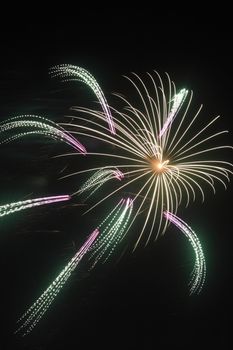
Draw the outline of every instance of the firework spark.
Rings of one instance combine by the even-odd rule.
[[[32,208],[38,206],[49,204],[62,201],[66,201],[72,198],[68,195],[57,195],[59,196],[42,197],[40,198],[30,199],[22,201],[15,202],[3,205],[0,206],[0,217],[2,217],[25,209]]]
[[[44,315],[55,298],[69,278],[83,257],[87,252],[97,237],[99,233],[98,229],[95,229],[75,255],[65,267],[57,277],[35,302],[20,318],[17,322],[23,322],[23,324],[17,329],[15,333],[23,332],[22,335],[24,336],[30,333]]]
[[[178,113],[188,93],[188,90],[184,89],[183,88],[180,92],[173,97],[173,104],[166,120],[159,134],[159,137],[160,139],[167,130],[169,126],[172,122]]]
[[[194,250],[195,254],[195,264],[192,273],[190,283],[190,294],[196,293],[200,292],[204,284],[206,275],[206,265],[204,256],[202,248],[199,240],[197,236],[193,230],[181,219],[172,213],[165,211],[164,216],[171,222],[181,230],[189,240]]]
[[[222,184],[225,189],[231,173],[231,163],[210,157],[216,151],[233,147],[225,145],[215,145],[218,137],[228,132],[227,130],[216,132],[211,131],[213,124],[218,120],[219,115],[206,123],[199,119],[202,106],[194,112],[190,109],[193,93],[183,89],[176,93],[176,87],[167,74],[166,83],[168,87],[166,92],[165,84],[157,73],[155,77],[151,74],[147,73],[151,91],[139,76],[133,73],[133,78],[126,77],[134,87],[136,92],[134,104],[121,95],[115,94],[123,105],[122,111],[111,107],[116,134],[112,135],[108,133],[108,129],[104,126],[105,114],[102,112],[85,108],[72,108],[80,115],[72,116],[73,120],[77,120],[77,124],[62,123],[62,126],[72,128],[71,133],[96,139],[101,141],[104,148],[104,152],[87,152],[89,156],[99,157],[101,167],[92,169],[85,169],[86,173],[115,166],[124,173],[124,182],[115,190],[105,196],[86,211],[89,211],[118,192],[126,190],[134,194],[134,202],[137,206],[133,222],[140,213],[145,213],[144,223],[135,240],[134,249],[138,246],[139,242],[145,245],[152,240],[156,240],[159,234],[163,234],[170,220],[162,216],[165,209],[175,214],[180,204],[185,203],[187,207],[191,200],[195,200],[198,192],[204,202],[206,183],[215,192],[216,183]],[[84,172],[83,170],[64,176],[65,177],[76,175]],[[85,118],[87,114],[96,118]],[[135,105],[138,97],[140,106]],[[109,151],[105,151],[107,144]],[[61,156],[73,155],[69,153]],[[156,80],[156,76],[158,81],[158,87]]]
[[[46,136],[52,138],[56,140],[62,141],[73,147],[76,150],[86,155],[86,150],[84,146],[75,138],[68,132],[64,130],[61,126],[45,118],[40,116],[30,115],[23,115],[21,116],[17,116],[6,120],[0,123],[0,133],[6,132],[6,131],[14,129],[25,128],[29,129],[28,131],[20,132],[19,131],[14,135],[1,141],[0,140],[0,144],[7,143],[15,140],[22,137],[30,135],[41,135]]]
[[[115,135],[115,128],[110,108],[109,107],[103,92],[100,87],[95,78],[86,70],[80,67],[79,67],[72,65],[66,64],[62,64],[64,65],[58,65],[51,68],[50,72],[53,78],[54,77],[62,77],[63,81],[80,81],[88,85],[92,90],[98,99],[100,103],[108,122],[110,132]]]

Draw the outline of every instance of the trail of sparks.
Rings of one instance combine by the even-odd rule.
[[[80,67],[68,64],[61,64],[63,65],[58,65],[51,68],[50,72],[53,78],[54,77],[62,77],[64,81],[71,81],[73,80],[80,81],[88,85],[92,90],[96,96],[99,101],[107,119],[108,125],[109,125],[109,129],[112,134],[115,134],[115,128],[113,120],[110,109],[107,102],[103,92],[96,80],[88,71]]]
[[[112,168],[106,169],[108,168],[104,168],[97,171],[91,176],[88,179],[81,187],[78,191],[73,194],[73,195],[77,193],[80,194],[87,191],[92,190],[91,192],[86,199],[90,197],[92,195],[103,185],[109,180],[114,178],[119,180],[120,181],[124,178],[124,174],[118,169],[116,168]]]
[[[205,259],[201,245],[199,240],[197,236],[193,230],[181,219],[175,215],[165,210],[164,215],[170,222],[171,222],[181,230],[189,240],[194,250],[195,254],[195,264],[192,273],[190,283],[190,294],[199,293],[201,290],[204,284],[206,275],[206,266]]]
[[[95,260],[92,264],[92,268],[102,259],[103,263],[107,261],[113,253],[118,245],[124,237],[126,232],[132,212],[133,207],[133,203],[132,199],[129,198],[125,199],[121,199],[117,205],[99,226],[98,228],[102,232],[93,245],[90,250],[91,252],[90,260]]]
[[[59,125],[50,120],[40,116],[32,115],[23,115],[21,116],[17,116],[6,120],[0,123],[0,133],[6,132],[6,131],[15,129],[26,128],[30,131],[18,132],[14,135],[1,141],[0,140],[0,144],[7,143],[15,140],[22,137],[30,135],[41,135],[46,136],[52,138],[56,140],[62,141],[73,147],[76,150],[86,155],[86,150],[84,146],[75,138],[68,132]]]
[[[187,96],[188,92],[188,90],[184,89],[183,88],[180,92],[173,97],[173,104],[170,112],[169,113],[167,118],[159,134],[159,137],[160,139],[167,130],[169,126],[172,122],[178,113],[184,101]]]
[[[38,206],[49,204],[62,201],[66,201],[72,198],[68,195],[57,195],[59,196],[42,197],[40,198],[30,199],[22,201],[15,202],[3,205],[0,206],[0,217],[2,217],[25,209],[32,208]]]
[[[65,284],[81,260],[90,248],[93,243],[96,239],[99,233],[99,229],[95,229],[75,255],[65,267],[57,277],[35,302],[22,316],[18,321],[23,323],[15,332],[15,334],[20,332],[24,336],[30,333],[44,315],[54,300],[57,295]]]

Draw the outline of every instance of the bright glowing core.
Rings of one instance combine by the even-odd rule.
[[[169,162],[169,160],[168,160],[162,162],[158,160],[152,159],[154,160],[151,160],[152,169],[156,172],[158,173],[162,173],[162,172],[166,171],[166,166]]]

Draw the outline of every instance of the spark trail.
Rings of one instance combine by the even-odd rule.
[[[66,201],[72,198],[68,195],[57,195],[59,196],[42,197],[40,198],[30,199],[22,201],[15,202],[3,205],[0,206],[0,217],[2,217],[25,209],[32,208],[38,206],[49,204],[57,202]]]
[[[40,116],[32,115],[24,115],[20,116],[17,116],[6,120],[0,123],[0,134],[5,133],[10,130],[18,130],[13,136],[3,139],[0,143],[1,144],[10,142],[22,137],[32,135],[41,135],[57,140],[62,141],[71,146],[77,151],[81,152],[82,154],[86,154],[86,150],[84,146],[75,138],[71,134],[65,130],[61,126],[57,124],[52,121]],[[18,129],[29,129],[26,131],[20,132]]]
[[[14,333],[22,333],[22,337],[30,333],[44,315],[54,300],[57,295],[65,284],[83,257],[87,252],[99,234],[99,230],[95,229],[75,255],[65,267],[57,277],[35,302],[20,318],[17,322],[23,322],[21,326]]]
[[[127,232],[127,229],[129,225],[129,221],[132,213],[133,207],[133,203],[132,199],[129,198],[125,199],[121,199],[117,205],[97,228],[102,232],[98,238],[93,245],[90,250],[91,251],[90,260],[95,260],[92,264],[92,268],[100,261],[105,262],[108,260],[124,237]]]
[[[188,90],[184,89],[183,88],[180,92],[173,97],[173,104],[165,122],[159,134],[159,138],[161,138],[167,130],[169,126],[172,122],[178,113],[188,93]]]
[[[115,134],[115,128],[111,112],[103,92],[96,80],[88,71],[80,67],[68,64],[61,64],[63,65],[58,65],[51,68],[50,71],[52,77],[61,77],[65,81],[71,81],[73,80],[82,82],[89,86],[96,96],[98,100],[107,119],[108,124],[111,134]]]
[[[190,294],[197,293],[199,293],[201,290],[205,281],[206,273],[206,266],[205,259],[201,245],[199,240],[196,234],[195,233],[182,219],[175,215],[165,210],[164,215],[164,216],[177,227],[178,227],[183,234],[187,237],[191,244],[194,250],[195,256],[195,264],[191,275],[190,286]]]
[[[77,193],[80,194],[84,193],[84,192],[92,190],[91,192],[86,199],[90,197],[93,194],[102,186],[108,181],[112,179],[118,179],[120,182],[124,177],[124,175],[119,169],[115,168],[104,168],[97,171],[91,176],[87,179],[87,180],[80,188],[77,192],[73,193],[73,195]]]

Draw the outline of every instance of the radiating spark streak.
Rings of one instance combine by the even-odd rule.
[[[152,97],[151,99],[150,97],[150,101],[152,104],[153,105],[152,116],[154,123],[154,131],[155,135],[158,135],[159,131],[160,129],[161,131],[161,119],[156,116],[162,115],[161,114],[160,104],[158,103],[157,105],[155,101],[156,100],[157,101],[159,101],[159,97],[158,88],[153,77],[150,73],[147,72],[147,73],[150,78],[153,88],[155,94],[155,100]],[[158,76],[161,82],[161,80],[159,74]],[[168,81],[170,81],[170,79],[168,75]],[[169,98],[171,94],[169,92]],[[169,100],[170,102],[170,97]],[[157,72],[156,73],[157,75]],[[169,85],[170,87],[170,84]]]
[[[158,201],[156,201],[156,204],[154,210],[153,221],[147,238],[145,246],[147,246],[147,245],[149,242],[151,238],[152,234],[154,230],[155,223],[157,215],[158,207]],[[153,206],[155,202],[155,197],[157,193],[158,187],[159,178],[157,176],[156,181],[156,183],[154,189],[153,196],[151,202]]]
[[[150,216],[151,212],[154,202],[155,195],[155,191],[154,189],[152,200],[150,204],[149,209],[147,212],[146,218],[144,222],[144,224],[141,231],[139,238],[138,238],[134,247],[134,249],[136,248],[143,234],[145,229]],[[146,195],[145,198],[147,197],[155,181],[155,178],[154,178],[150,185]]]
[[[133,161],[138,163],[147,164],[145,160],[144,161],[139,159],[133,158],[122,156],[116,154],[102,153],[92,152],[88,152],[88,155],[91,155],[105,157],[112,157],[127,160]],[[80,154],[78,153],[65,153],[67,154],[63,154],[55,156],[53,157],[56,158],[68,156],[76,156]]]
[[[86,150],[84,146],[75,138],[68,132],[59,125],[50,120],[40,116],[32,115],[23,115],[8,119],[0,123],[0,133],[7,132],[5,131],[12,130],[22,128],[31,128],[37,130],[27,131],[21,132],[17,131],[17,134],[0,142],[0,143],[4,143],[8,142],[13,141],[18,138],[26,136],[35,134],[42,135],[53,138],[53,139],[62,141],[73,147],[76,150],[86,155]]]
[[[118,132],[118,137],[114,140],[118,142],[120,136],[119,132],[123,133],[125,137],[124,142],[130,141],[135,143],[135,139],[141,144],[140,148],[145,151],[145,144],[143,145],[137,136],[138,132],[139,131],[143,132],[143,137],[147,139],[147,135],[144,131],[150,134],[153,139],[147,144],[156,143],[155,135],[146,128],[150,127],[145,125],[144,120],[148,121],[143,114],[138,110],[134,109],[128,102],[128,101],[119,96],[122,100],[126,102],[130,107],[125,109],[131,112],[135,112],[139,121],[138,123],[134,116],[131,119],[130,115],[122,113],[111,107],[112,111],[116,113],[120,118],[114,118],[115,125]],[[79,109],[81,108],[73,108],[74,110],[79,111],[90,114],[101,120],[103,119],[101,114],[98,117],[98,112],[94,111],[85,108]],[[118,119],[121,118],[127,122],[123,123]],[[132,130],[136,131],[131,138]],[[127,124],[130,123],[130,127],[128,129]],[[74,118],[80,119],[80,117],[76,117]],[[90,123],[94,123],[92,120]],[[105,134],[106,137],[109,136]],[[147,150],[150,152],[150,149]],[[117,94],[114,95],[118,96]]]
[[[58,65],[51,68],[50,72],[53,78],[54,77],[61,77],[65,81],[69,81],[73,80],[80,81],[84,83],[89,86],[96,96],[106,116],[110,131],[113,134],[115,134],[115,128],[110,109],[107,102],[103,92],[96,80],[88,71],[80,67],[79,67],[72,65],[66,64],[62,64],[64,65]]]
[[[130,120],[132,121],[131,125],[131,129],[126,127],[126,123],[122,123],[119,119],[114,118],[114,122],[116,127],[118,131],[118,137],[116,138],[112,136],[105,132],[106,128],[99,123],[92,120],[87,121],[92,127],[91,131],[95,130],[95,132],[99,134],[107,140],[105,141],[109,140],[113,143],[119,143],[124,146],[126,144],[131,145],[136,143],[143,152],[145,152],[145,147],[138,137],[136,136],[139,130],[146,130],[145,124],[141,124],[137,123],[134,119],[128,116],[124,116],[124,114],[118,112],[119,116],[127,120],[127,124]],[[98,114],[98,112],[94,111],[84,108],[83,109],[77,108],[73,108],[74,111],[80,112],[91,115],[97,119],[103,120],[102,114]],[[80,121],[86,121],[86,119],[81,117],[73,117]],[[132,132],[132,127],[135,131],[134,137],[131,137]],[[60,125],[66,125],[71,126],[71,124],[63,123]],[[86,128],[79,124],[80,128]],[[98,129],[105,131],[101,133]],[[120,136],[122,132],[125,137]],[[115,109],[112,108],[113,111],[117,113]],[[94,124],[98,128],[93,128]],[[147,135],[144,133],[144,138]],[[132,125],[136,123],[135,127]],[[123,143],[119,141],[122,139]],[[73,124],[74,128],[76,126]],[[86,130],[91,129],[87,128]]]
[[[23,322],[21,326],[17,329],[15,333],[22,332],[23,337],[24,336],[30,333],[44,315],[54,300],[57,295],[61,290],[64,285],[68,280],[72,273],[78,265],[81,260],[91,247],[94,242],[99,234],[99,230],[95,229],[82,246],[79,250],[56,278],[42,294],[36,301],[20,318],[17,322]]]
[[[199,240],[197,236],[193,230],[181,219],[172,213],[168,211],[165,211],[164,214],[165,218],[171,222],[181,230],[189,240],[194,250],[196,261],[195,259],[195,264],[193,269],[192,276],[190,282],[190,294],[199,293],[201,290],[204,284],[206,276],[206,265],[204,256],[202,248]]]
[[[212,135],[211,136],[204,139],[194,145],[190,147],[185,149],[184,151],[180,152],[180,149],[179,152],[179,156],[188,152],[195,147],[196,147],[205,142],[206,142],[211,139],[217,136],[221,135],[225,133],[229,133],[227,132],[229,131],[225,130],[223,131],[222,131]],[[186,143],[185,147],[186,147],[189,142],[187,143]],[[176,154],[175,152],[174,157],[175,159]]]
[[[135,144],[139,144],[140,149],[144,150],[145,151],[150,152],[150,149],[148,148],[148,144],[152,144],[151,143],[150,139],[146,144],[142,142],[143,138],[145,139],[146,137],[145,131],[149,132],[152,137],[154,137],[153,133],[151,133],[147,129],[144,122],[143,123],[144,117],[144,115],[139,113],[141,111],[139,111],[135,109],[130,105],[130,107],[125,108],[126,111],[131,113],[135,113],[140,121],[140,123],[138,123],[135,119],[133,114],[133,118],[129,114],[121,113],[112,107],[112,109],[116,114],[124,120],[124,123],[119,120],[115,121],[116,126],[118,133],[118,138],[119,136],[119,132],[120,132],[124,135],[126,139],[130,139],[131,142]],[[127,100],[126,100],[122,98],[123,97],[116,94],[114,95],[118,97],[122,100],[129,104]],[[127,127],[127,124],[131,125],[129,126],[131,127]],[[131,136],[133,131],[134,131],[133,135],[135,136]],[[142,135],[139,134],[139,132],[142,132]],[[156,140],[154,140],[155,142],[154,143],[156,144]]]
[[[142,156],[140,157],[144,156],[144,154],[138,150],[125,143],[118,140],[118,142],[116,142],[115,139],[111,139],[114,140],[114,142],[108,139],[108,140],[106,139],[106,143],[107,142],[113,146],[119,147],[123,150],[130,152],[135,155]],[[103,140],[103,137],[107,138],[106,137],[106,134],[105,134],[101,132],[101,133],[95,130],[95,134],[99,134],[101,136],[94,136],[87,132],[72,132],[75,134],[82,135],[80,136],[85,136],[96,139],[97,140]],[[91,129],[84,126],[83,126],[79,128],[81,129],[88,130],[94,132]],[[144,152],[145,154],[145,151]]]
[[[59,178],[60,179],[62,179],[66,178],[80,174],[96,171],[98,171],[102,169],[110,169],[113,167],[111,166],[106,166],[102,167],[98,167],[86,169],[72,173],[65,175]],[[148,169],[146,168],[145,168],[141,165],[129,165],[128,168],[141,168]],[[125,168],[125,165],[116,165],[116,168]],[[125,172],[124,175],[126,174]]]
[[[145,100],[143,98],[143,103],[147,112],[148,116],[151,112],[153,118],[145,120],[148,122],[148,123],[150,130],[153,130],[154,124],[153,126],[154,117],[153,100],[150,95],[148,90],[146,86],[142,80],[139,76],[133,73],[137,79],[138,79],[141,84],[142,85],[147,97],[148,97],[148,108],[147,108]],[[153,132],[151,132],[151,136],[153,140],[153,142],[152,144],[156,142],[155,136]],[[141,112],[142,117],[144,117],[144,116]],[[141,96],[142,98],[142,95]]]
[[[164,144],[164,148],[165,146],[167,150],[168,153],[168,151],[172,153],[173,151],[183,139],[186,134],[194,123],[199,115],[201,111],[203,106],[201,105],[192,119],[189,123],[190,124],[183,129],[185,130],[182,130],[183,125],[183,124],[185,120],[188,115],[189,109],[191,106],[191,104],[193,96],[193,92],[191,91],[189,99],[182,117],[179,123],[174,131],[174,135],[172,137],[168,132],[165,138]],[[183,138],[179,137],[179,133],[182,131],[182,137]],[[175,144],[171,150],[171,148],[174,143],[175,141]],[[170,131],[174,130],[170,127]]]
[[[133,224],[137,217],[140,213],[140,211],[144,204],[147,199],[148,193],[149,193],[152,186],[151,184],[148,191],[147,189],[147,191],[146,195],[142,196],[142,200],[140,205],[135,214],[134,215],[133,219],[131,220],[127,230],[125,233],[126,235]],[[146,187],[149,184],[153,177],[153,174],[143,185],[136,195],[132,201],[132,203],[136,202],[137,199]],[[136,248],[137,244],[137,242],[134,247],[134,249]],[[158,178],[157,179],[158,181]]]
[[[203,175],[202,178],[207,177],[211,180],[212,180],[212,184],[214,184],[214,182],[213,180],[215,179],[223,184],[223,185],[225,189],[227,188],[225,182],[218,176],[213,173],[215,173],[219,174],[227,179],[228,183],[230,181],[229,176],[224,173],[226,172],[215,170],[217,169],[211,169],[211,176],[207,174],[203,170],[205,170],[205,167],[200,168],[203,169],[198,171],[199,167],[195,165],[191,167],[184,165],[185,166],[180,165],[179,167],[184,171],[188,171],[189,172],[190,167],[192,171],[192,174],[197,176],[195,173],[199,174],[198,173]]]
[[[185,100],[188,93],[188,90],[184,89],[183,88],[180,92],[173,97],[173,102],[171,110],[168,115],[167,119],[164,124],[159,134],[159,138],[161,138],[167,130],[170,125],[175,118],[179,111],[181,107]]]
[[[15,202],[3,205],[0,206],[0,217],[2,217],[25,209],[32,208],[38,206],[49,204],[62,201],[66,201],[72,198],[68,195],[57,195],[59,196],[54,196],[38,198]]]
[[[138,155],[145,155],[145,145],[140,134],[138,136],[138,132],[144,130],[139,127],[139,124],[137,129],[134,128],[135,132],[134,136],[132,137],[130,132],[127,128],[124,123],[120,122],[114,122],[117,128],[118,134],[117,138],[110,135],[106,132],[107,128],[103,127],[98,123],[94,121],[90,120],[88,123],[90,124],[91,128],[84,125],[79,124],[79,128],[86,132],[74,131],[71,133],[75,134],[79,134],[84,135],[91,137],[91,134],[88,133],[88,131],[95,132],[95,138],[99,140],[105,139],[105,141],[112,145],[123,148],[124,147],[130,150],[134,153],[138,153]],[[76,117],[77,121],[84,121],[86,118]],[[66,126],[70,126],[70,124],[64,123],[60,125]],[[85,113],[90,114],[90,111],[85,110]],[[98,118],[95,112],[92,115]],[[147,143],[146,149],[150,150]],[[138,149],[136,150],[134,149],[137,144]],[[144,139],[146,136],[144,133]],[[77,111],[79,109],[74,109]],[[72,125],[75,127],[75,124]],[[96,128],[93,127],[96,126]]]
[[[202,202],[204,202],[205,197],[204,192],[202,188],[197,181],[192,178],[191,176],[187,175],[188,174],[184,172],[183,171],[181,176],[180,174],[180,177],[182,180],[183,181],[187,184],[188,184],[191,189],[191,190],[193,194],[193,202],[196,199],[194,187],[193,188],[192,184],[195,184],[200,191],[200,192],[202,196]]]
[[[197,178],[202,180],[209,184],[213,190],[214,195],[216,193],[215,188],[213,184],[214,183],[212,177],[214,175],[211,175],[211,176],[202,172],[205,176],[200,175],[196,172],[188,170],[190,171],[188,171],[184,169],[182,169],[184,174],[186,173],[187,175],[187,173],[194,176],[194,178]],[[209,180],[205,177],[207,177],[211,180]]]
[[[209,153],[207,152],[215,151],[219,149],[225,149],[230,148],[228,149],[233,149],[233,147],[231,146],[217,146],[219,147],[215,147],[209,148],[204,150],[189,154],[189,155],[178,158],[175,159],[176,162],[178,162],[185,159],[196,156],[197,155],[204,153]],[[226,169],[224,170],[230,172],[228,171],[230,170]],[[231,165],[232,167],[232,164]]]
[[[130,227],[129,225],[127,233],[128,232],[130,228],[133,224],[137,217],[140,213],[140,212],[143,207],[143,206],[147,199],[147,197],[152,187],[153,183],[154,182],[150,183],[150,181],[153,177],[153,174],[148,180],[142,187],[138,192],[133,200],[133,202],[136,202],[136,200],[140,195],[149,183],[149,188],[146,193],[146,195],[141,198],[143,198],[138,209],[137,210],[135,215],[134,216],[133,220],[131,220]],[[140,235],[138,240],[137,241],[134,246],[134,250],[135,250],[142,235],[143,231],[144,230],[140,231]],[[148,214],[147,212],[146,220],[148,220]],[[153,228],[155,227],[152,224]]]
[[[141,121],[143,128],[142,126],[141,130],[147,130],[147,127],[148,127],[151,132],[151,133],[148,134],[150,142],[149,143],[153,144],[154,142],[153,137],[149,136],[151,135],[154,136],[152,127],[151,120],[150,118],[146,118],[144,114],[139,110],[138,110],[134,107],[133,106],[134,113],[136,110],[137,114],[137,115]],[[148,110],[147,105],[143,97],[143,95],[139,88],[138,88],[136,84],[133,80],[126,76],[123,76],[127,79],[128,79],[135,88],[140,97],[142,102],[145,109],[146,115],[149,115],[149,111]],[[134,73],[133,73],[139,80],[142,84],[145,89],[145,86],[140,78]],[[143,120],[145,120],[146,124],[145,124]],[[149,98],[149,102],[151,102],[150,100]],[[147,126],[146,125],[147,123]]]
[[[184,145],[179,148],[179,153],[185,148],[192,142],[200,135],[206,130],[216,121],[221,117],[219,116],[218,116],[213,119],[204,127],[190,139]],[[171,152],[173,152],[176,148],[180,140],[177,141],[177,142],[170,151]],[[192,123],[194,122],[200,111],[200,108],[199,110],[196,114],[192,121]],[[185,135],[192,124],[188,126],[184,132],[183,136],[185,136]]]

